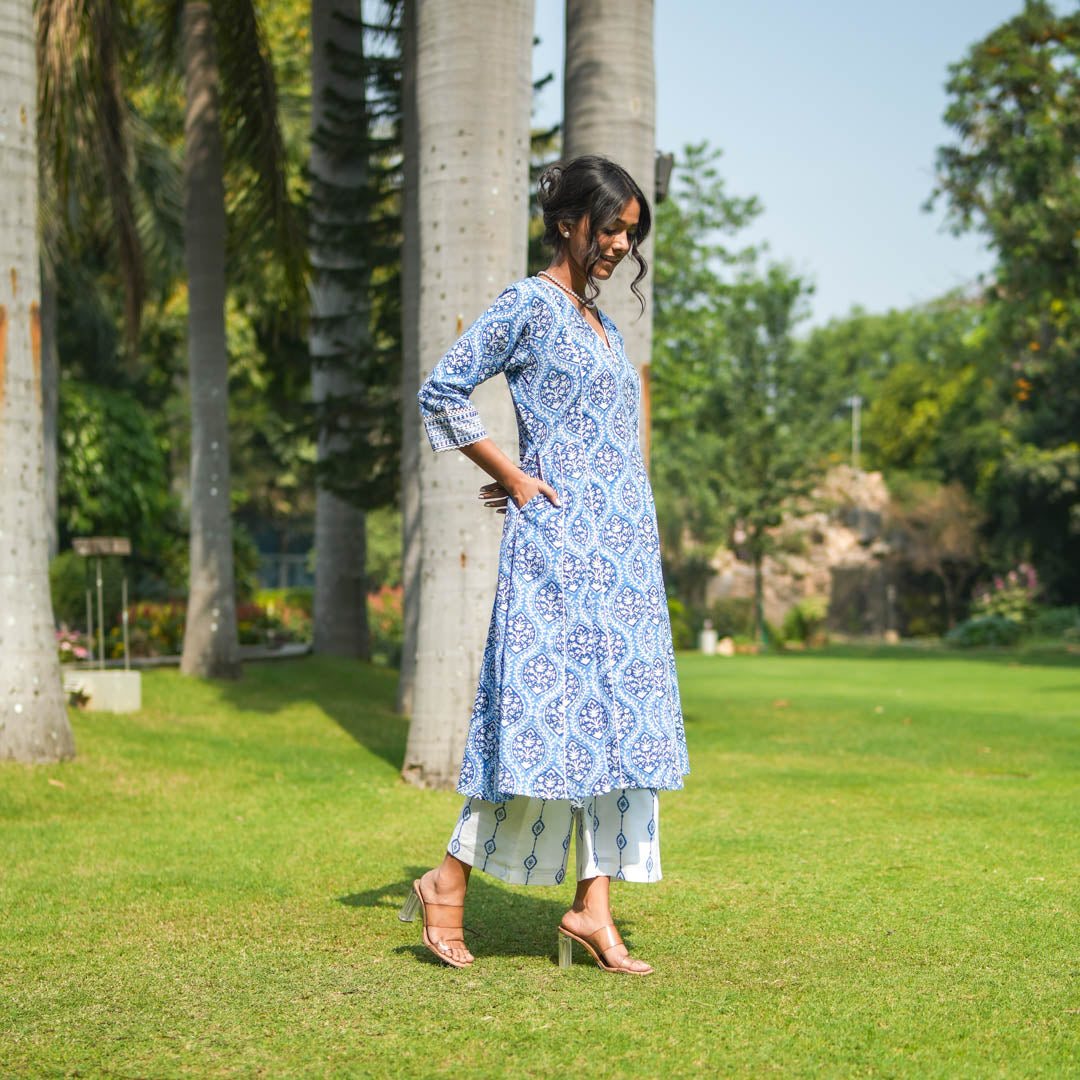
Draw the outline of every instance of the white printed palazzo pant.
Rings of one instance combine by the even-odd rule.
[[[661,879],[658,833],[658,789],[618,789],[586,800],[583,806],[573,807],[569,799],[542,799],[519,795],[497,804],[475,797],[466,798],[446,850],[460,860],[513,884],[560,885],[565,876],[572,832],[576,835],[577,880],[605,875],[618,880],[653,882]]]

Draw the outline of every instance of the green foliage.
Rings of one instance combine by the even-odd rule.
[[[400,32],[403,4],[383,4],[377,49],[370,30],[341,8],[328,29],[325,57],[313,56],[313,62],[333,76],[313,105],[316,127],[312,137],[308,209],[313,285],[338,298],[330,312],[312,309],[311,365],[333,379],[333,389],[320,394],[305,413],[305,431],[320,447],[316,469],[319,484],[365,510],[393,503],[400,473],[401,397],[401,72]]]
[[[806,597],[787,610],[782,623],[781,632],[785,641],[795,641],[811,644],[823,644],[825,623],[828,607],[827,601],[822,597]]]
[[[994,379],[1001,403],[1004,452],[999,467],[986,469],[983,486],[995,527],[1008,535],[1002,556],[1037,560],[1050,596],[1080,596],[1080,451],[1076,442],[1080,424],[1080,213],[1080,185],[1075,164],[1080,153],[1080,11],[1058,16],[1046,0],[1027,0],[1023,11],[972,46],[962,61],[950,67],[949,105],[944,118],[957,134],[955,143],[938,149],[938,182],[929,203],[944,198],[955,231],[981,231],[996,254],[995,285],[986,296],[1001,362]]]
[[[249,531],[242,524],[234,522],[232,528],[234,575],[237,600],[241,603],[250,602],[258,587],[258,573],[260,558],[257,546]]]
[[[366,527],[366,570],[368,590],[373,592],[384,586],[394,587],[401,586],[402,530],[400,509],[394,504],[370,511],[365,515]]]
[[[749,639],[753,629],[754,615],[754,601],[749,597],[726,597],[714,601],[708,608],[707,613],[719,637],[745,637]]]
[[[313,613],[314,597],[314,590],[308,586],[283,589],[259,589],[254,596],[255,603],[271,612],[285,608],[299,609],[310,617]]]
[[[232,528],[233,564],[236,596],[239,603],[249,602],[253,598],[258,587],[259,551],[248,529],[241,523],[233,521]],[[163,568],[164,578],[160,592],[169,597],[185,596],[188,590],[190,565],[186,543],[176,543],[170,547],[168,559]]]
[[[1029,632],[1033,637],[1075,640],[1080,640],[1080,606],[1065,606],[1040,609],[1028,621]]]
[[[692,649],[696,647],[696,636],[690,622],[687,610],[681,601],[669,595],[667,603],[674,647],[678,649]]]
[[[719,155],[702,144],[687,146],[675,172],[674,194],[658,208],[654,336],[650,381],[653,428],[651,468],[660,522],[665,522],[665,553],[681,595],[688,604],[701,607],[709,574],[708,552],[737,530],[747,555],[757,566],[772,543],[768,529],[778,523],[784,504],[808,490],[824,457],[823,424],[807,393],[814,381],[798,358],[792,331],[805,312],[804,300],[811,286],[779,264],[758,265],[758,253],[752,246],[736,251],[722,242],[761,212],[756,200],[729,197],[714,165]]]
[[[995,615],[971,618],[959,624],[946,634],[944,640],[947,644],[958,647],[1009,646],[1017,644],[1023,636],[1024,632],[1022,625],[1013,619]]]
[[[64,551],[52,559],[49,566],[49,576],[54,618],[57,623],[86,630],[87,621],[86,596],[87,589],[91,589],[92,617],[95,628],[98,622],[96,575],[96,558],[83,558],[72,551]],[[122,578],[131,568],[125,565],[126,560],[119,557],[104,557],[102,561],[102,606],[106,625],[110,625],[122,610]],[[132,585],[129,577],[129,591]]]
[[[240,644],[273,647],[288,643],[310,643],[313,638],[313,625],[311,615],[302,609],[285,606],[271,610],[256,603],[239,604],[237,610],[238,636]]]
[[[673,194],[656,208],[653,343],[649,382],[652,425],[650,467],[666,561],[684,602],[702,603],[708,578],[707,555],[728,533],[730,522],[723,493],[709,479],[720,451],[719,436],[702,415],[704,395],[716,380],[716,368],[723,363],[725,282],[736,267],[749,263],[756,254],[754,249],[735,250],[727,243],[761,211],[756,200],[729,196],[716,165],[719,154],[704,143],[686,147],[673,175]]]
[[[969,445],[989,415],[996,417],[996,401],[988,401],[983,378],[999,360],[988,344],[984,314],[978,305],[954,293],[911,309],[872,315],[856,307],[851,314],[812,331],[801,347],[801,362],[813,376],[806,384],[807,399],[817,402],[817,409],[830,430],[825,443],[837,458],[848,458],[851,432],[850,397],[858,393],[864,404],[861,466],[892,473],[905,470],[940,480],[961,479],[973,487],[979,473],[970,459],[986,455]]]
[[[60,386],[58,427],[60,448],[58,492],[61,547],[67,546],[73,536],[112,535],[129,537],[138,556],[151,562],[170,544],[177,513],[177,502],[171,495],[166,447],[139,401],[127,391],[62,379]]]

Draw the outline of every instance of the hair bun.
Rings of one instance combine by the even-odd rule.
[[[537,184],[537,197],[541,210],[545,209],[553,200],[557,198],[565,170],[562,162],[556,162],[545,167],[539,177]]]

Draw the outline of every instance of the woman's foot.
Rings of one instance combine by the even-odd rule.
[[[419,890],[424,903],[430,909],[432,905],[457,906],[463,912],[468,875],[460,872],[457,867],[445,868],[445,864],[427,871],[419,880]],[[427,939],[440,955],[459,965],[471,964],[475,959],[464,943],[462,926],[434,925],[425,922],[425,931]],[[449,922],[447,918],[438,918],[438,923]]]
[[[609,910],[606,914],[597,914],[593,912],[571,908],[562,918],[561,925],[578,937],[590,940],[593,934],[607,926],[614,924]],[[605,964],[614,968],[623,968],[636,973],[645,974],[653,971],[650,964],[629,956],[626,945],[621,942],[605,949],[602,940],[594,942],[594,947]]]

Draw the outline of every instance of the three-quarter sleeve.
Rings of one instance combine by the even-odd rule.
[[[441,451],[458,448],[488,437],[480,417],[469,397],[478,384],[505,370],[515,351],[525,338],[530,304],[520,284],[506,288],[491,305],[465,332],[453,346],[438,362],[418,391],[417,398],[423,423],[433,451]]]

